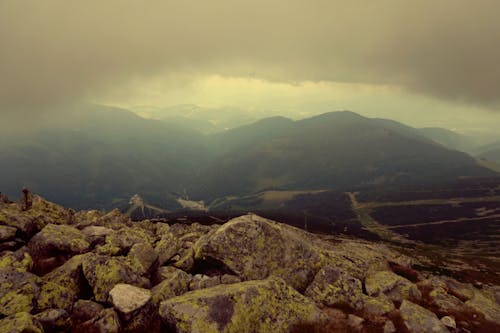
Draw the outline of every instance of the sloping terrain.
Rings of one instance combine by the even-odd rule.
[[[395,247],[346,237],[316,235],[251,214],[236,218],[222,225],[202,225],[197,223],[169,224],[165,221],[132,222],[118,212],[83,211],[75,212],[34,196],[32,208],[22,211],[17,203],[0,202],[0,332],[310,332],[440,332],[465,331],[494,332],[500,329],[500,289],[498,285],[476,281],[474,286],[444,275],[429,272],[425,267],[434,257],[425,258],[425,254],[410,250],[404,255]]]
[[[119,207],[125,211],[130,198],[137,194],[148,204],[166,210],[180,209],[179,200],[210,202],[228,196],[245,196],[264,191],[302,191],[351,189],[360,185],[384,186],[394,184],[419,183],[431,183],[466,177],[491,176],[494,172],[479,165],[469,155],[448,149],[420,135],[418,130],[393,121],[366,118],[351,112],[334,112],[298,121],[280,117],[269,118],[219,134],[205,135],[167,122],[142,118],[126,110],[94,105],[87,105],[68,111],[67,117],[40,131],[19,133],[0,142],[0,191],[14,196],[19,188],[26,186],[50,199],[78,209],[94,207],[108,209]]]

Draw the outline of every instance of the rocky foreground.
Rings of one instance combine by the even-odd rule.
[[[500,290],[498,286],[483,285],[480,289],[445,276],[435,276],[412,269],[417,260],[401,254],[383,245],[339,237],[327,241],[298,229],[250,214],[236,218],[222,225],[172,224],[148,221],[132,222],[117,211],[106,213],[95,211],[74,212],[34,196],[32,209],[22,212],[16,203],[0,203],[0,332],[374,332],[500,332]]]

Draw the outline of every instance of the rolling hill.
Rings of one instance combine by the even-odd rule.
[[[463,177],[491,176],[495,173],[480,166],[467,154],[448,149],[421,135],[418,130],[390,120],[366,118],[351,112],[333,112],[298,121],[280,117],[267,118],[248,125],[215,134],[204,134],[165,121],[142,118],[126,110],[96,105],[83,105],[73,111],[53,127],[11,138],[0,143],[0,191],[15,197],[21,187],[26,186],[50,199],[75,208],[100,208],[125,207],[133,194],[139,194],[147,204],[170,210],[179,208],[178,198],[210,202],[218,198],[230,195],[240,196],[266,190],[313,190],[353,188],[363,186],[415,183],[430,183]]]

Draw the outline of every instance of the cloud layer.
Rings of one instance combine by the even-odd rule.
[[[395,85],[419,93],[457,102],[474,104],[496,109],[500,104],[500,42],[500,2],[495,0],[464,1],[460,0],[380,1],[301,1],[291,0],[155,1],[109,0],[105,1],[25,0],[4,0],[0,4],[0,112],[27,112],[87,98],[111,87],[115,89],[125,82],[158,75],[193,77],[216,75],[259,78],[290,83],[308,80]]]

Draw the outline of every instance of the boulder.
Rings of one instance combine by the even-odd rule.
[[[11,333],[43,333],[44,331],[42,325],[32,316],[27,312],[20,312],[0,320],[0,332]]]
[[[359,311],[363,306],[363,293],[361,281],[331,266],[325,266],[317,273],[313,281],[306,290],[304,294],[316,302],[329,307],[342,306],[346,306]]]
[[[374,297],[363,295],[363,307],[361,311],[364,318],[368,319],[373,322],[384,322],[386,317],[395,309],[393,302],[386,296],[383,294],[376,297]]]
[[[198,274],[194,275],[189,285],[189,289],[191,290],[195,290],[200,289],[213,287],[217,285],[221,284],[221,277],[219,276],[215,276],[211,277],[206,275],[201,274]]]
[[[104,309],[95,317],[89,320],[75,326],[72,331],[74,333],[86,333],[90,332],[95,333],[117,333],[121,332],[121,324],[117,313],[112,309]]]
[[[74,324],[82,323],[98,316],[99,314],[104,308],[101,304],[94,302],[90,300],[79,300],[74,303],[72,312],[71,317]]]
[[[164,230],[160,233],[160,240],[156,244],[155,251],[158,255],[158,261],[160,266],[166,263],[176,254],[177,254],[181,246],[180,242],[169,230],[165,231],[165,228],[160,228]]]
[[[403,300],[399,310],[403,323],[405,327],[409,333],[447,333],[449,332],[445,325],[439,320],[435,314],[428,310],[407,300]]]
[[[74,214],[72,218],[73,225],[79,229],[83,229],[89,226],[94,226],[97,222],[104,214],[103,212],[96,210],[85,210],[83,211],[79,211]]]
[[[126,255],[130,250],[134,244],[144,243],[153,244],[155,238],[153,234],[141,228],[137,227],[130,227],[122,226],[121,228],[107,235],[106,238],[105,244],[96,248],[97,253],[107,255]]]
[[[232,220],[200,239],[194,246],[196,260],[203,260],[209,259],[222,262],[231,271],[245,280],[263,279],[272,276],[280,277],[297,290],[303,291],[313,279],[317,272],[324,264],[324,259],[320,252],[296,229],[255,215],[249,214]]]
[[[472,309],[484,315],[485,319],[493,323],[500,324],[500,306],[493,297],[487,297],[489,296],[478,290],[475,290],[473,297],[469,300],[464,303]]]
[[[178,261],[174,262],[172,265],[184,271],[189,272],[193,267],[195,263],[194,252],[193,248],[190,248],[184,252]]]
[[[158,265],[158,255],[153,248],[149,243],[137,243],[133,245],[128,254],[127,257],[131,263],[137,270],[140,275],[149,275],[155,270]]]
[[[307,323],[324,324],[328,318],[316,307],[314,303],[291,288],[282,279],[276,278],[271,279],[251,281],[228,285],[220,285],[215,287],[189,292],[183,295],[169,299],[161,303],[159,313],[165,325],[179,333],[188,332],[287,332],[295,325]]]
[[[0,271],[0,316],[7,316],[15,314],[19,312],[30,312],[33,310],[40,291],[40,279],[35,275],[28,272],[6,271]]]
[[[88,241],[91,245],[93,248],[97,245],[103,245],[105,242],[106,236],[114,232],[112,229],[106,227],[100,226],[89,226],[82,229],[82,233],[86,236]]]
[[[35,315],[34,317],[42,326],[45,332],[66,332],[70,330],[72,323],[71,318],[65,310],[61,309],[49,309]]]
[[[99,302],[107,302],[109,292],[117,283],[124,283],[142,287],[149,286],[149,280],[142,278],[125,257],[112,257],[100,255],[93,255],[83,262],[82,269],[85,277],[92,289],[95,299]]]
[[[393,301],[396,302],[400,302],[404,299],[409,300],[419,300],[421,297],[421,293],[417,287],[417,286],[408,280],[390,271],[375,271],[377,272],[372,272],[367,275],[365,281],[365,286],[368,296],[377,296],[383,294]]]
[[[74,256],[65,263],[51,272],[47,274],[42,278],[43,282],[39,297],[37,300],[37,309],[40,311],[52,308],[60,308],[71,312],[73,304],[87,288],[87,283],[83,277],[82,270],[83,262],[92,256],[92,254],[85,254]]]
[[[436,288],[429,293],[427,298],[432,307],[436,309],[435,312],[441,315],[451,315],[467,311],[465,304],[458,298],[447,293],[445,289],[441,288]]]
[[[52,256],[58,254],[71,254],[69,255],[80,254],[89,251],[90,245],[87,241],[85,235],[79,230],[71,226],[65,225],[61,225],[49,224],[38,233],[29,241],[28,246],[31,255],[36,258]]]
[[[0,225],[0,242],[5,242],[10,240],[14,238],[16,234],[17,230],[15,227]]]
[[[118,284],[113,287],[109,294],[110,300],[116,310],[122,315],[126,317],[130,318],[133,313],[136,312],[146,305],[151,299],[151,293],[149,290],[126,284]]]
[[[33,266],[33,261],[29,253],[25,252],[13,252],[7,251],[9,252],[4,252],[0,259],[0,271],[4,270],[9,271],[14,270],[20,272],[25,272],[30,270]]]
[[[148,290],[125,284],[117,284],[110,292],[110,301],[119,314],[124,332],[144,332],[155,331],[158,315],[151,302],[151,292]]]
[[[185,272],[174,267],[161,267],[158,274],[161,274],[161,282],[152,288],[152,299],[154,304],[157,305],[161,302],[170,298],[181,295],[185,293],[189,290],[189,286],[192,276]]]

